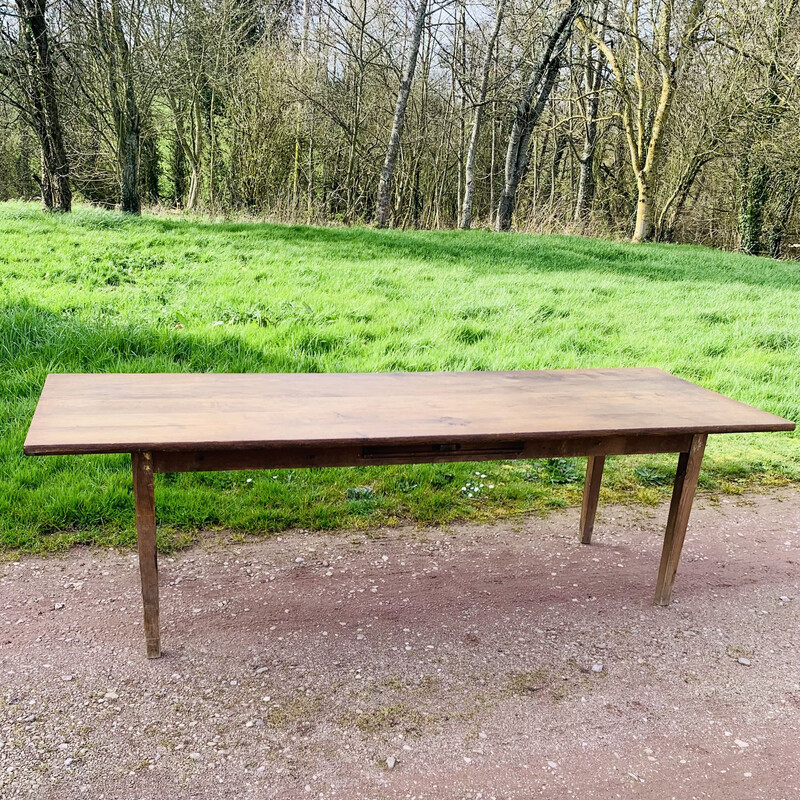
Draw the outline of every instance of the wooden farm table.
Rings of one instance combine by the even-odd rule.
[[[611,455],[672,452],[680,453],[658,575],[655,604],[669,603],[707,437],[711,433],[793,430],[794,423],[715,393],[654,368],[496,372],[364,374],[49,374],[23,447],[28,455],[131,453],[147,655],[153,659],[161,655],[153,473],[216,470],[295,468],[588,456],[580,529],[581,543],[590,544],[605,456]]]

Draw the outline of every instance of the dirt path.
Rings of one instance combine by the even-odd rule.
[[[0,797],[120,800],[258,798],[653,798],[785,799],[800,797],[800,663],[796,649],[800,600],[799,494],[786,489],[772,494],[696,502],[671,608],[651,605],[666,509],[602,507],[592,548],[578,545],[576,510],[493,525],[333,535],[295,533],[265,542],[198,548],[161,562],[163,659],[150,663],[144,658],[136,564],[133,554],[78,550],[63,558],[0,564]]]

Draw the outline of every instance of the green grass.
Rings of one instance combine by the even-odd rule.
[[[70,216],[45,216],[33,204],[0,204],[0,483],[0,546],[10,551],[51,551],[76,543],[129,544],[134,538],[129,458],[121,456],[25,458],[21,446],[46,374],[61,371],[378,371],[657,366],[780,415],[798,419],[798,265],[686,246],[637,246],[571,237],[491,234],[487,232],[407,232],[210,222],[162,217],[126,218],[114,213],[82,208]],[[520,462],[260,473],[214,473],[157,477],[161,545],[167,549],[190,542],[198,529],[219,528],[256,533],[295,527],[326,529],[413,520],[429,523],[548,509],[579,502],[583,462]],[[724,491],[797,480],[800,469],[796,435],[755,434],[712,437],[701,480],[704,487]],[[669,456],[610,459],[603,497],[627,497],[652,502],[667,493],[676,458]],[[469,480],[479,487],[472,497],[462,490]]]

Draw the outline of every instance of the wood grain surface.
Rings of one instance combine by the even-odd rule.
[[[295,446],[299,444],[329,446],[462,442],[475,444],[507,440],[530,441],[538,438],[793,430],[794,423],[739,402],[653,368],[447,373],[231,374],[51,374],[47,378],[24,445],[26,455],[160,451],[185,452]]]

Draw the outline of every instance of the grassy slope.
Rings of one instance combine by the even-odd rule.
[[[45,217],[33,205],[0,204],[0,389],[4,411],[0,423],[0,545],[13,549],[55,549],[74,542],[131,542],[133,517],[127,457],[24,458],[20,450],[45,374],[54,371],[386,371],[626,366],[657,366],[783,416],[797,419],[798,266],[686,246],[634,246],[570,237],[490,234],[486,232],[403,232],[198,222],[162,218],[126,219],[109,212],[82,209],[68,217]],[[581,464],[509,463],[261,473],[218,473],[158,477],[157,492],[164,547],[183,543],[198,527],[219,526],[254,532],[296,526],[315,528],[378,523],[404,518],[432,521],[563,505],[579,499]],[[702,478],[704,486],[729,490],[746,483],[797,480],[800,463],[794,434],[712,436]],[[608,468],[607,492],[628,492],[643,500],[656,500],[674,469],[674,457],[613,458]],[[471,499],[461,489],[478,468],[485,486]],[[369,485],[373,495],[347,494],[347,488]]]

